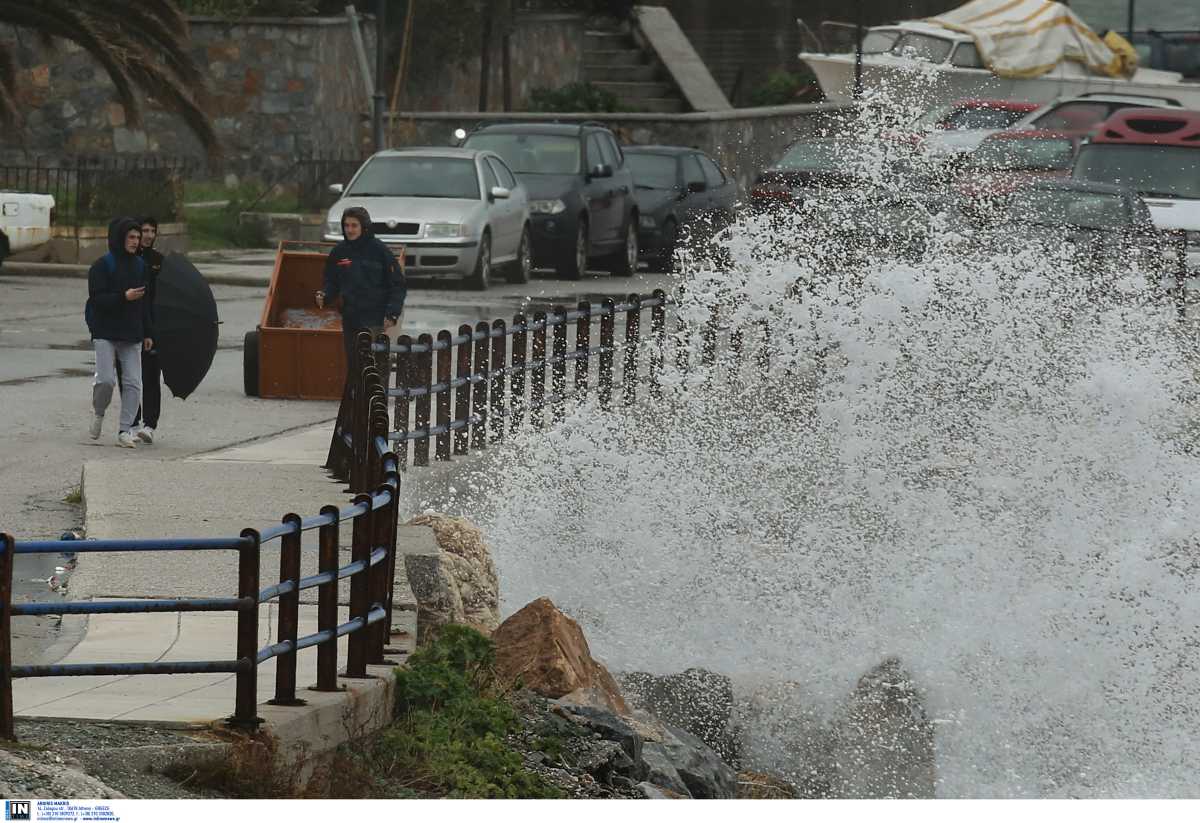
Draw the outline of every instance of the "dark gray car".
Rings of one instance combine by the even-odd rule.
[[[732,221],[738,194],[735,182],[726,176],[715,161],[703,153],[690,147],[656,146],[624,146],[627,162],[632,171],[640,217],[638,234],[640,258],[649,263],[653,270],[669,271],[676,247],[682,235],[702,240]]]

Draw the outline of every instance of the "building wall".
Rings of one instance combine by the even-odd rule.
[[[257,175],[285,169],[298,153],[337,150],[361,151],[368,101],[346,18],[250,18],[234,23],[212,18],[191,18],[191,53],[211,85],[202,100],[222,144],[226,172]],[[202,157],[204,152],[181,118],[148,100],[143,111],[143,125],[136,129],[117,100],[113,85],[99,64],[79,47],[63,41],[48,49],[27,31],[6,28],[0,37],[6,37],[18,58],[18,102],[26,114],[24,127],[0,134],[0,148],[7,163],[28,163],[61,155],[146,153]],[[370,55],[374,40],[373,23],[366,19],[360,22]]]

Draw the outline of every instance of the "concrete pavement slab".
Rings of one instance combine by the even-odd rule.
[[[335,420],[331,419],[303,429],[275,437],[256,440],[248,443],[193,456],[188,460],[208,462],[254,463],[276,465],[303,465],[317,467],[323,466],[327,456]]]

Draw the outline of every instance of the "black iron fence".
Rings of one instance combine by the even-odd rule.
[[[339,195],[329,190],[332,184],[347,184],[364,161],[364,157],[357,153],[329,153],[307,155],[299,158],[293,168],[299,210],[306,212],[325,211],[338,199]]]
[[[48,163],[36,157],[32,163],[21,165],[0,165],[0,188],[51,195],[55,197],[55,224],[64,226],[105,225],[115,216],[153,214],[162,222],[178,220],[182,214],[183,182],[200,168],[200,162],[187,158],[146,156],[64,157]]]
[[[251,730],[257,727],[257,666],[278,657],[273,704],[296,705],[297,653],[317,646],[317,691],[337,691],[337,642],[349,634],[345,678],[365,678],[368,663],[384,663],[392,622],[400,480],[398,462],[387,441],[386,415],[365,422],[357,442],[363,472],[355,474],[360,490],[349,506],[326,505],[314,516],[284,515],[280,524],[263,529],[244,529],[237,537],[146,540],[20,541],[0,532],[0,737],[14,739],[12,679],[63,676],[236,673],[236,694],[231,726]],[[12,665],[11,620],[14,616],[78,614],[132,614],[198,611],[237,612],[237,626],[232,656],[222,660],[72,663],[52,665]],[[136,552],[237,551],[239,584],[236,596],[220,598],[141,599],[12,603],[13,561],[15,554]],[[352,369],[353,396],[371,410],[387,409],[379,371],[373,366]],[[298,637],[300,591],[318,588],[318,632]],[[258,647],[260,604],[279,600],[278,642]],[[281,541],[279,582],[262,587],[261,546],[275,540]],[[303,535],[317,529],[318,574],[300,577]],[[339,566],[340,524],[352,520],[351,563]],[[338,581],[350,577],[349,621],[338,623]],[[371,340],[362,334],[356,360],[369,364]]]

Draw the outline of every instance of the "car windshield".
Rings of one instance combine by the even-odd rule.
[[[949,115],[942,123],[943,127],[950,130],[983,129],[1003,129],[1013,124],[1023,116],[1025,112],[1014,110],[984,107],[966,107],[958,110]]]
[[[658,154],[626,153],[626,159],[632,171],[634,183],[639,187],[658,189],[673,189],[677,186],[676,160],[674,156]]]
[[[1061,170],[1070,168],[1073,152],[1071,140],[1032,138],[1028,139],[986,139],[967,159],[967,168],[982,171],[995,171],[1041,169]]]
[[[540,134],[484,132],[470,136],[464,144],[469,148],[490,150],[499,154],[510,168],[518,174],[578,174],[580,170],[580,142],[578,137]]]
[[[909,32],[905,32],[896,41],[891,50],[895,54],[901,56],[937,64],[944,63],[953,46],[953,41],[933,36]]]
[[[1032,190],[1026,196],[1013,198],[1008,205],[1008,214],[1010,222],[1057,227],[1074,227],[1090,229],[1116,229],[1128,226],[1131,222],[1124,203],[1120,195],[1064,189],[1060,190]]]
[[[1178,146],[1144,145],[1092,144],[1084,147],[1076,163],[1073,176],[1080,179],[1125,186],[1147,196],[1193,199],[1200,199],[1200,149]]]
[[[410,197],[479,199],[480,194],[475,163],[470,159],[412,156],[383,156],[370,159],[356,177],[345,196],[368,197]]]
[[[775,170],[794,171],[829,171],[845,164],[851,148],[849,144],[834,142],[801,142],[791,146],[775,165]]]

